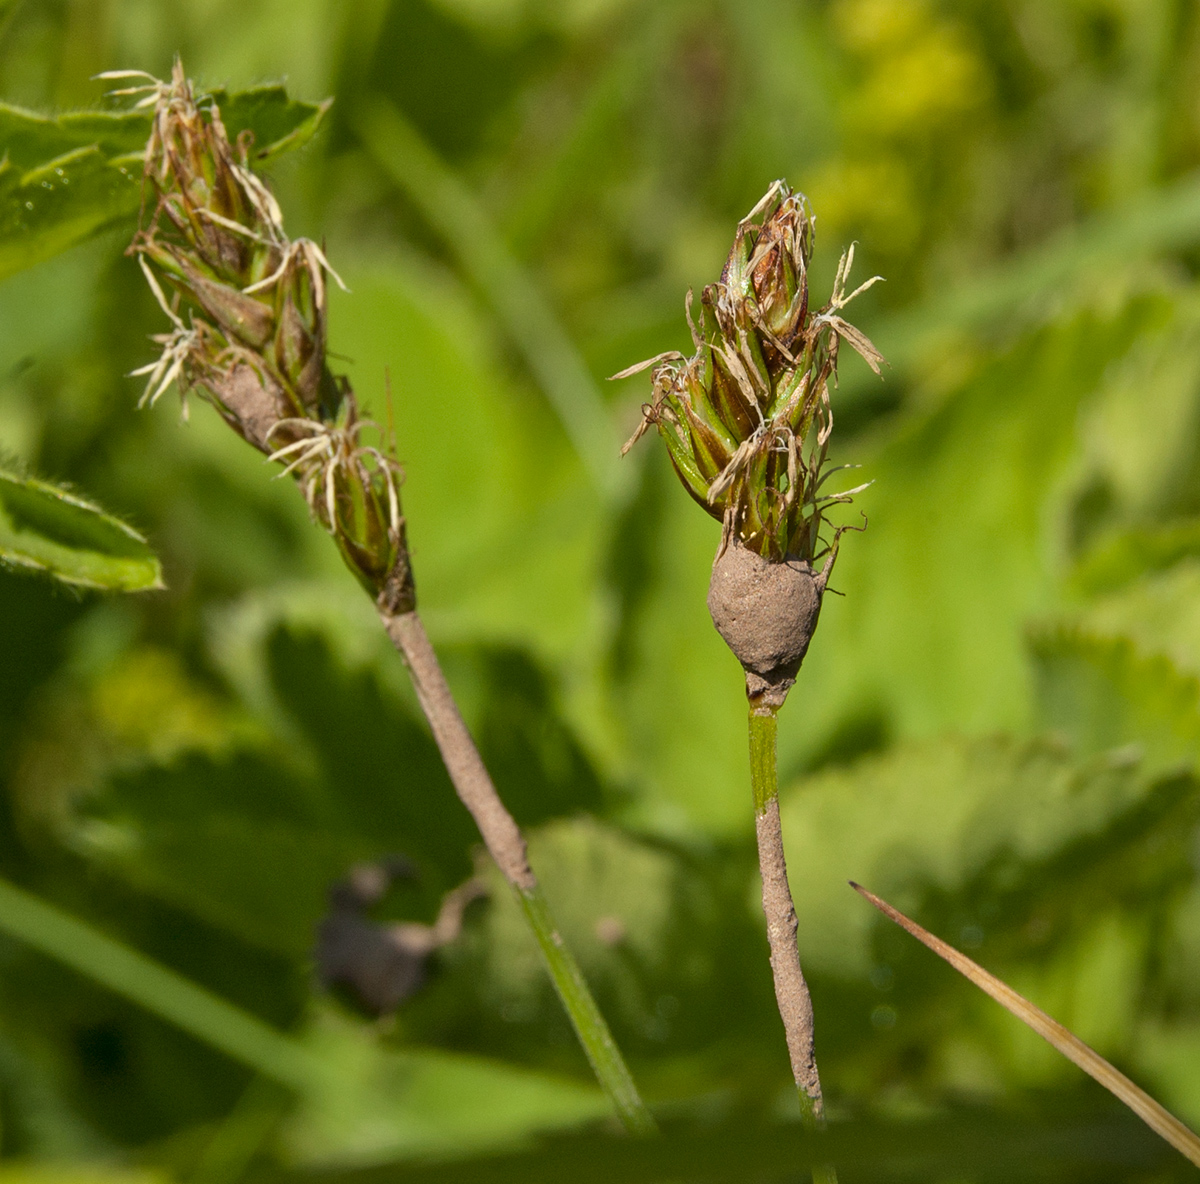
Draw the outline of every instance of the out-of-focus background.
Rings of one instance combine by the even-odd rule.
[[[613,1160],[604,1106],[504,887],[479,863],[488,895],[467,907],[462,935],[427,963],[425,984],[386,1016],[318,985],[312,947],[332,886],[355,865],[403,854],[410,864],[369,919],[431,921],[444,893],[473,874],[474,839],[370,607],[295,493],[198,401],[183,425],[175,395],[134,410],[163,318],[125,248],[131,222],[0,283],[0,448],[41,474],[73,482],[140,527],[163,559],[167,590],[128,596],[71,593],[0,571],[0,868],[5,878],[183,977],[149,984],[162,1012],[205,1008],[196,984],[288,1038],[263,1050],[235,1024],[220,1050],[110,988],[114,947],[68,940],[76,967],[0,935],[0,1177],[214,1183],[390,1165],[379,1179],[793,1179],[783,1140],[796,1113],[759,915],[740,671],[711,627],[703,599],[719,528],[686,498],[653,437],[618,460],[649,383],[603,377],[688,340],[683,297],[718,276],[735,225],[777,176],[808,194],[818,219],[813,291],[823,300],[843,247],[857,240],[856,277],[885,276],[851,311],[890,361],[881,381],[847,350],[835,405],[837,460],[860,464],[867,533],[847,535],[821,629],[779,725],[784,826],[830,1115],[880,1152],[866,1179],[888,1178],[890,1139],[926,1179],[987,1179],[1008,1147],[1004,1178],[1172,1180],[1185,1169],[1091,1082],[851,893],[849,877],[892,899],[1049,1010],[1195,1126],[1200,1119],[1200,11],[1188,0],[8,0],[0,5],[0,99],[46,112],[102,104],[102,69],[169,70],[176,51],[199,84],[237,89],[282,78],[299,99],[336,99],[317,137],[271,171],[291,234],[318,238],[351,291],[332,294],[333,360],[379,417],[390,373],[421,608],[500,790],[530,833],[532,860],[647,1096],[702,1161]],[[310,1067],[289,1090],[254,1067],[290,1049]]]

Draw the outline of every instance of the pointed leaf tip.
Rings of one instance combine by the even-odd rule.
[[[1022,1021],[1126,1105],[1156,1133],[1194,1164],[1200,1167],[1200,1137],[1143,1090],[1066,1028],[978,964],[864,888],[851,882],[853,887],[883,913],[906,930]]]

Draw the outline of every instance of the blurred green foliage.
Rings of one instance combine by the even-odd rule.
[[[14,468],[0,468],[0,563],[13,569],[42,573],[73,587],[136,591],[161,588],[161,568],[143,537],[131,528],[68,489],[33,478]]]
[[[302,501],[205,408],[134,410],[162,317],[125,247],[130,193],[40,240],[1,213],[0,448],[26,469],[84,488],[141,530],[162,562],[165,590],[111,598],[0,570],[0,866],[4,877],[240,1010],[238,1023],[309,1068],[284,1091],[249,1047],[214,1046],[168,984],[155,1012],[106,986],[125,951],[99,943],[94,976],[0,937],[0,1165],[19,1180],[233,1184],[245,1178],[785,1180],[804,1162],[757,904],[741,680],[703,605],[717,527],[687,507],[657,448],[607,452],[636,422],[646,383],[600,381],[633,360],[688,343],[682,296],[716,277],[737,221],[778,175],[808,193],[818,217],[815,292],[828,287],[842,246],[857,238],[864,273],[886,275],[854,311],[893,364],[881,382],[848,355],[835,408],[837,460],[862,463],[870,530],[845,544],[821,628],[780,727],[784,826],[842,1179],[1174,1179],[1186,1169],[1090,1082],[900,932],[887,929],[843,883],[852,876],[961,946],[1075,1030],[1194,1126],[1200,1116],[1200,12],[1183,0],[260,0],[12,0],[0,6],[0,204],[39,166],[81,149],[110,169],[99,126],[125,125],[94,73],[133,67],[164,75],[176,50],[199,82],[237,94],[286,76],[293,100],[336,99],[316,137],[272,166],[290,233],[318,238],[353,292],[333,292],[331,347],[378,418],[390,370],[421,608],[501,793],[525,826],[547,893],[668,1136],[645,1148],[609,1137],[601,1101],[510,898],[482,864],[487,893],[393,1019],[372,1020],[315,987],[311,949],[329,889],[356,862],[402,853],[416,869],[377,906],[377,919],[432,920],[442,895],[478,866],[470,820],[453,797],[396,655]],[[56,116],[57,141],[29,139],[21,108]],[[311,107],[291,107],[262,144],[316,120]]]

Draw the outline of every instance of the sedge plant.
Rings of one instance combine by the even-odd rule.
[[[155,339],[161,354],[137,373],[148,378],[141,405],[152,405],[175,383],[186,405],[189,392],[209,403],[236,433],[297,481],[315,521],[331,535],[346,564],[375,604],[381,623],[409,669],[414,688],[458,795],[473,817],[488,851],[517,896],[557,991],[601,1085],[627,1131],[649,1133],[655,1126],[576,961],[562,939],[527,857],[524,836],[501,800],[475,747],[420,619],[400,497],[401,467],[374,423],[364,418],[347,379],[333,374],[327,363],[327,281],[341,283],[317,243],[287,237],[277,200],[253,169],[253,141],[245,133],[231,144],[213,98],[198,95],[177,60],[170,81],[122,71],[102,76],[129,82],[122,91],[153,111],[152,133],[146,147],[142,217],[130,248],[171,327]]]
[[[841,536],[851,525],[825,530],[827,509],[850,500],[863,486],[840,493],[822,493],[826,480],[840,468],[825,465],[833,424],[829,385],[836,378],[839,343],[846,340],[877,374],[882,358],[871,342],[840,315],[847,304],[879,276],[845,294],[854,248],[842,255],[829,302],[815,313],[809,310],[808,277],[813,221],[804,198],[779,180],[740,224],[720,280],[703,291],[699,328],[692,322],[690,293],[685,307],[696,351],[690,358],[669,352],[623,371],[617,378],[652,369],[653,396],[627,449],[652,425],[658,429],[685,490],[723,525],[707,601],[715,627],[744,667],[749,710],[749,749],[762,889],[774,983],[804,1120],[812,1127],[822,1127],[824,1106],[815,1053],[812,1003],[799,961],[796,914],[787,879],[779,815],[776,752],[777,713],[787,697],[814,634]],[[852,884],[866,899],[975,983],[1111,1092],[1194,1164],[1200,1164],[1200,1137],[1069,1031],[990,973],[857,884]],[[816,1184],[835,1179],[831,1166],[815,1168]]]
[[[810,308],[808,271],[813,245],[813,219],[804,196],[777,180],[740,224],[719,281],[703,289],[698,327],[688,292],[686,311],[695,353],[667,352],[613,376],[621,379],[650,368],[653,393],[626,451],[653,425],[658,430],[685,490],[722,526],[707,601],[715,627],[743,666],[749,709],[750,764],[762,890],[775,991],[804,1120],[813,1127],[824,1125],[824,1104],[815,1054],[812,1002],[798,956],[796,915],[787,877],[779,813],[776,750],[777,717],[807,652],[846,525],[827,530],[826,513],[831,506],[848,502],[863,486],[840,493],[825,492],[825,482],[839,469],[826,463],[833,426],[830,389],[836,377],[840,342],[845,341],[878,373],[882,357],[869,340],[840,315],[848,302],[879,279],[875,276],[848,294],[845,290],[854,255],[852,246],[841,258],[830,299],[821,309]]]

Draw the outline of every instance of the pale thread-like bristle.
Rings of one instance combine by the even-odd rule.
[[[1066,1028],[971,959],[928,931],[883,900],[852,881],[851,886],[888,918],[906,930],[1022,1021],[1131,1109],[1155,1132],[1194,1164],[1200,1168],[1200,1137],[1153,1098]]]

